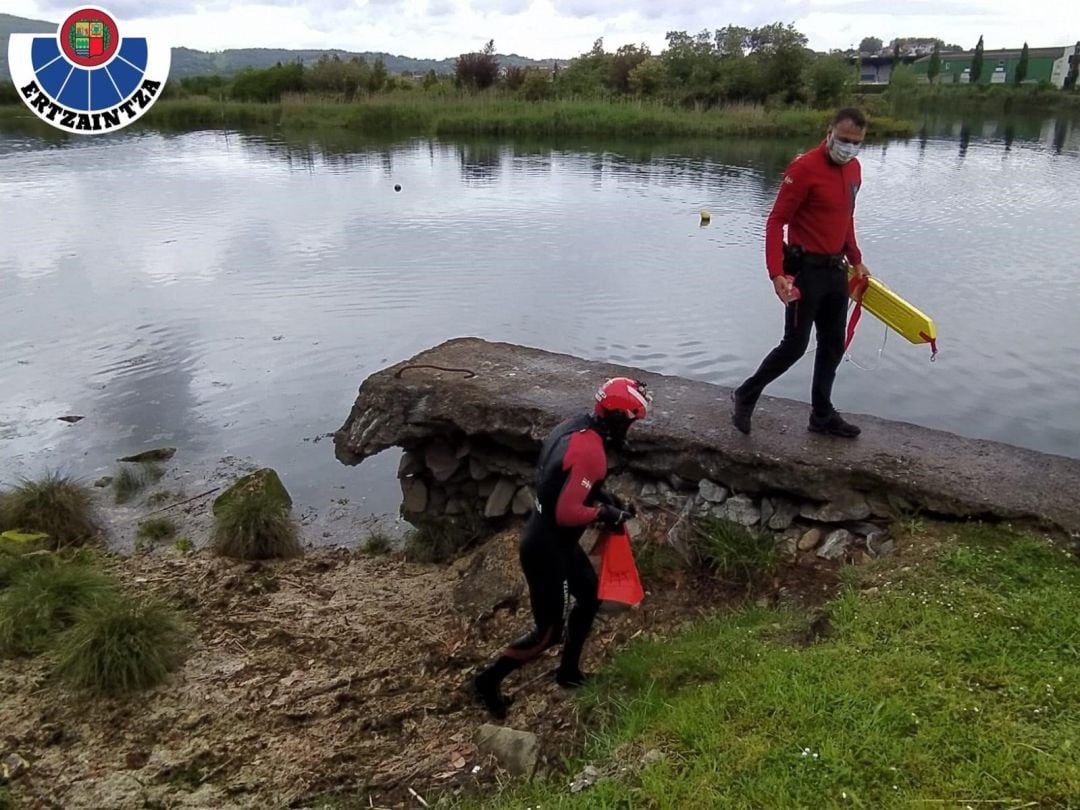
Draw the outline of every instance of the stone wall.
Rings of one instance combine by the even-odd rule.
[[[400,469],[404,516],[412,522],[448,515],[479,515],[495,524],[528,510],[536,458],[545,435],[561,420],[590,408],[597,386],[611,376],[632,376],[647,381],[655,396],[648,420],[631,431],[629,447],[609,459],[617,493],[652,514],[714,514],[779,533],[820,528],[874,535],[872,526],[912,512],[932,517],[1005,521],[1050,532],[1080,536],[1080,461],[867,416],[854,416],[864,431],[857,440],[843,440],[806,432],[807,404],[763,396],[755,413],[753,434],[744,437],[730,425],[728,388],[506,344],[459,338],[367,377],[346,420],[334,436],[335,456],[350,466],[394,446],[406,450]]]
[[[874,517],[870,501],[857,495],[825,503],[800,500],[784,493],[754,494],[735,492],[727,483],[705,479],[689,482],[673,474],[661,479],[615,470],[606,483],[607,489],[636,507],[641,519],[632,526],[634,537],[641,537],[641,523],[671,527],[710,516],[732,522],[765,535],[769,534],[792,558],[798,552],[815,550],[818,556],[829,559],[858,559],[859,555],[878,556],[892,551],[887,520]],[[534,458],[485,437],[456,438],[436,436],[403,452],[398,473],[402,491],[401,514],[413,524],[446,517],[481,519],[494,529],[527,515],[533,507]]]

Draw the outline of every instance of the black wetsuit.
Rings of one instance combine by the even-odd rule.
[[[505,647],[499,659],[479,676],[476,684],[491,709],[501,679],[563,639],[566,585],[575,602],[566,624],[566,637],[557,679],[565,685],[577,685],[583,678],[580,668],[580,654],[599,608],[597,575],[588,557],[578,543],[587,526],[596,520],[603,504],[621,508],[620,502],[601,488],[607,472],[606,452],[594,418],[587,414],[564,421],[551,432],[542,445],[536,473],[536,507],[529,516],[520,544],[519,557],[529,588],[534,628]]]

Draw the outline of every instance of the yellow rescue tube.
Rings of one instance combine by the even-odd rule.
[[[929,343],[936,345],[936,328],[933,320],[890,289],[882,282],[876,278],[870,277],[861,298],[862,306],[889,327],[914,344]],[[849,291],[852,298],[858,301],[858,286],[850,282]],[[854,270],[849,268],[849,282],[854,278]]]

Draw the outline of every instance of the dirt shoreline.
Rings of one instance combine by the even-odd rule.
[[[7,660],[0,671],[0,717],[5,753],[19,753],[31,766],[11,787],[17,806],[33,808],[233,808],[317,806],[318,799],[337,796],[379,807],[419,807],[410,790],[427,797],[494,784],[498,769],[473,746],[474,731],[490,719],[473,701],[466,688],[469,676],[509,639],[529,627],[528,601],[516,564],[517,531],[509,529],[450,565],[420,564],[345,548],[309,550],[301,560],[249,564],[218,558],[203,550],[185,555],[170,547],[135,556],[109,555],[107,565],[130,588],[155,594],[182,611],[192,626],[193,639],[185,665],[162,686],[124,700],[90,700],[51,683],[44,660]],[[712,581],[679,575],[651,587],[640,609],[601,613],[586,652],[585,668],[597,670],[621,646],[642,634],[664,635],[722,606],[734,595]],[[507,681],[507,693],[515,699],[504,725],[536,733],[542,741],[540,768],[558,767],[559,757],[581,740],[582,722],[571,693],[553,683],[557,649]],[[822,598],[821,565],[788,568],[784,590],[773,589],[771,597]]]

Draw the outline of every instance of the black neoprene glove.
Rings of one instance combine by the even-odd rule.
[[[598,520],[608,528],[615,530],[620,529],[626,521],[632,517],[631,513],[627,511],[608,504],[603,504],[599,508]]]

